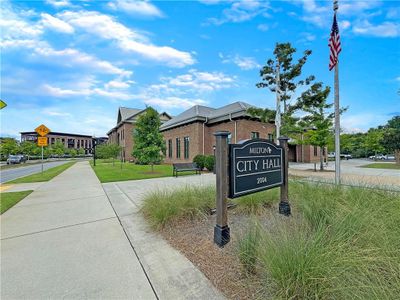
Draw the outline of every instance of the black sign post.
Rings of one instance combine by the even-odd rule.
[[[228,185],[228,144],[227,140],[230,133],[225,131],[215,132],[216,140],[215,165],[216,177],[216,225],[214,229],[214,242],[220,247],[222,247],[230,241],[230,230],[227,223],[227,207]]]
[[[286,216],[290,216],[291,214],[291,210],[288,198],[288,142],[289,138],[282,135],[279,139],[280,145],[283,149],[284,150],[283,167],[283,173],[284,171],[283,180],[284,178],[283,183],[280,190],[280,194],[279,213],[284,215]]]

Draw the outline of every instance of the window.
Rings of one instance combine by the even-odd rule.
[[[168,157],[171,158],[172,158],[172,150],[173,152],[172,145],[172,139],[169,139],[168,142]]]
[[[184,158],[187,159],[189,158],[189,137],[184,137]]]
[[[251,139],[258,139],[259,137],[259,132],[251,132]]]
[[[231,134],[229,134],[227,138],[227,143],[230,144],[231,144]]]
[[[180,158],[181,149],[180,146],[180,138],[176,138],[176,158]]]
[[[268,140],[272,142],[274,141],[274,137],[273,134],[268,134]]]
[[[314,156],[318,156],[318,150],[317,146],[313,146],[314,148]]]

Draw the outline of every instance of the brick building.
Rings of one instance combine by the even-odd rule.
[[[122,155],[125,161],[129,161],[133,159],[131,154],[133,147],[133,132],[137,119],[146,109],[139,109],[120,107],[118,110],[117,125],[108,132],[107,134],[109,138],[108,142],[120,145],[122,148]],[[162,122],[166,122],[172,118],[166,113],[164,112],[160,114],[160,118]]]
[[[262,138],[274,141],[275,123],[263,123],[257,118],[252,117],[248,114],[247,109],[252,106],[243,102],[236,102],[217,109],[199,105],[194,106],[175,117],[171,118],[167,113],[161,113],[160,116],[162,123],[160,130],[163,135],[166,144],[165,163],[186,162],[192,162],[194,157],[199,154],[210,155],[214,153],[213,147],[216,142],[214,133],[222,130],[230,132],[229,143],[235,143],[254,138]],[[109,137],[109,143],[115,143],[122,146],[122,153],[125,160],[133,160],[131,154],[133,147],[133,131],[138,116],[146,110],[120,107],[118,111],[117,125],[107,133]],[[319,148],[308,145],[289,145],[289,161],[300,162],[315,162],[319,161]]]
[[[264,123],[248,114],[247,109],[252,106],[243,102],[236,102],[217,109],[204,106],[197,105],[185,111],[179,115],[164,123],[160,128],[166,142],[167,149],[165,160],[166,163],[182,162],[191,162],[196,154],[212,155],[215,142],[214,133],[221,130],[230,131],[229,142],[234,143],[253,138],[263,138],[273,141],[273,134],[276,126],[272,123]]]
[[[92,145],[92,136],[88,135],[75,134],[69,133],[51,132],[45,136],[48,138],[48,145],[50,146],[54,144],[58,141],[64,144],[65,148],[71,149],[75,149],[77,150],[82,148],[85,150],[85,154],[91,153]],[[37,142],[38,134],[35,132],[21,132],[21,142],[26,141]]]

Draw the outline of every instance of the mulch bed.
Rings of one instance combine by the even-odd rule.
[[[215,216],[205,216],[201,219],[189,220],[182,220],[161,230],[162,236],[175,248],[182,252],[194,265],[198,267],[213,284],[229,299],[253,299],[262,297],[261,285],[258,278],[247,274],[242,268],[237,253],[238,253],[237,244],[238,237],[248,225],[250,217],[234,210],[230,210],[229,215],[229,225],[231,229],[231,242],[221,249],[213,243],[213,232],[215,224]]]

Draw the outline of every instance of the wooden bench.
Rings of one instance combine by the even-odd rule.
[[[178,172],[193,171],[200,175],[201,173],[201,172],[200,168],[198,168],[196,163],[174,163],[173,166],[173,176],[177,177],[178,176]]]

